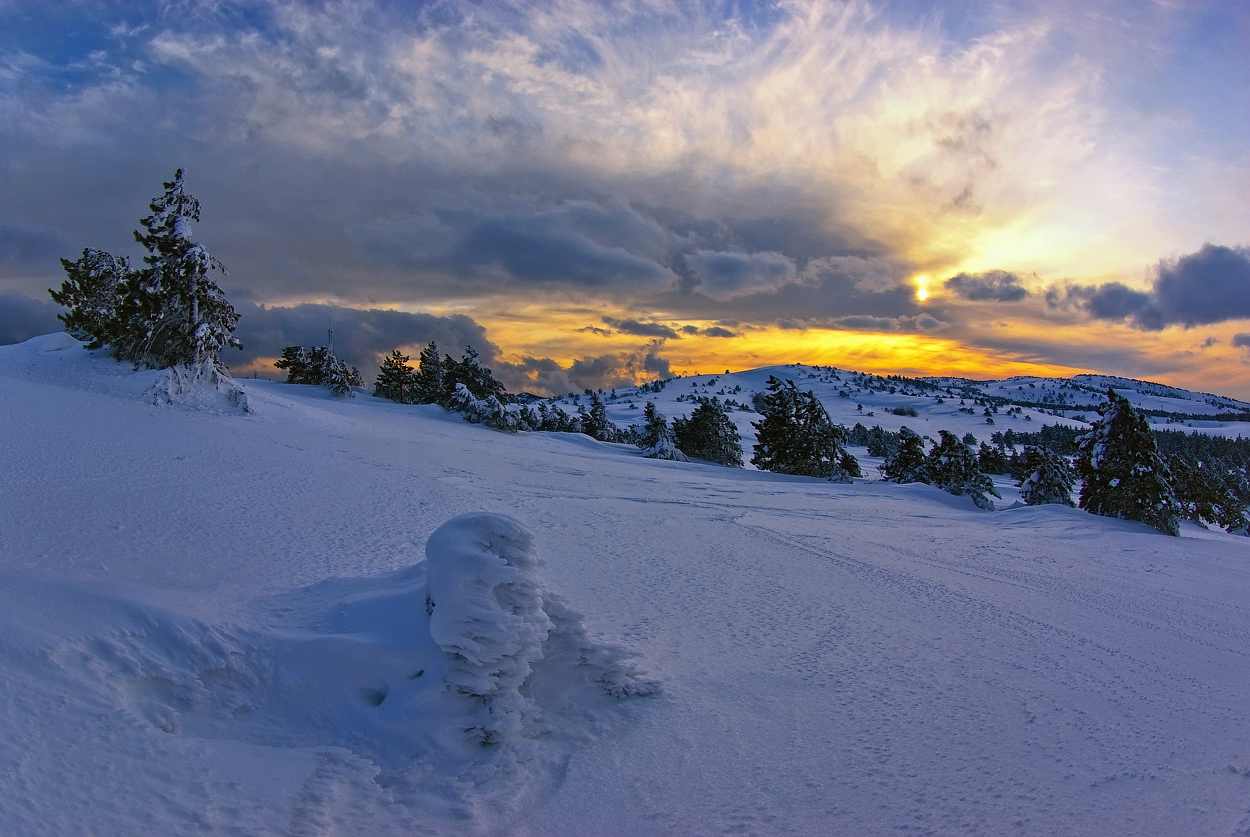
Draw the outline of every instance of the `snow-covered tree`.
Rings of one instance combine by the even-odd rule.
[[[613,442],[617,440],[618,433],[615,425],[607,418],[606,406],[596,393],[592,393],[590,409],[580,413],[581,427],[581,432],[597,440]]]
[[[930,483],[956,496],[968,495],[979,508],[994,511],[994,505],[987,495],[1000,497],[989,477],[981,471],[976,456],[968,445],[949,431],[941,430],[939,440],[927,456],[926,470]]]
[[[490,395],[484,398],[476,398],[465,384],[457,382],[452,398],[453,410],[462,413],[466,421],[514,433],[520,429],[519,413],[508,410],[496,396]]]
[[[1100,515],[1144,522],[1169,535],[1179,535],[1180,508],[1169,482],[1169,472],[1158,451],[1156,442],[1144,417],[1139,414],[1128,400],[1109,388],[1107,402],[1099,407],[1100,417],[1079,441],[1080,453],[1077,462],[1078,472],[1083,481],[1079,501],[1080,508]]]
[[[647,401],[644,410],[644,419],[645,423],[637,441],[638,446],[648,458],[679,461],[687,461],[685,454],[678,448],[675,436],[666,417],[661,414],[652,402]]]
[[[219,261],[191,238],[191,222],[199,220],[200,203],[186,192],[181,168],[171,182],[164,183],[164,194],[150,203],[151,214],[140,221],[145,231],[134,231],[135,240],[146,248],[145,268],[133,270],[128,261],[99,250],[87,249],[77,262],[61,261],[69,277],[59,292],[50,291],[54,300],[72,309],[61,317],[72,334],[89,340],[89,349],[109,345],[115,358],[150,368],[211,365],[213,376],[225,375],[218,353],[227,346],[242,346],[232,335],[239,316],[208,273],[212,270],[226,271]]]
[[[115,342],[118,334],[117,310],[121,293],[133,272],[128,259],[114,256],[102,250],[86,248],[78,261],[59,260],[68,277],[59,291],[49,290],[52,300],[71,310],[57,317],[66,325],[66,331],[78,340],[87,342],[87,349],[98,349]]]
[[[1022,456],[1023,470],[1029,474],[1018,482],[1022,499],[1029,505],[1058,504],[1073,507],[1072,492],[1076,475],[1067,457],[1043,447],[1026,447]]]
[[[770,376],[766,392],[757,403],[757,409],[763,416],[762,420],[753,424],[757,431],[757,440],[751,461],[757,468],[780,473],[830,478],[839,482],[848,482],[852,476],[842,466],[844,451],[845,431],[832,423],[824,407],[811,391],[798,391],[793,382]]]
[[[289,346],[283,349],[281,358],[274,364],[276,368],[287,370],[287,383],[320,385],[328,388],[336,395],[345,395],[352,397],[351,387],[364,385],[358,369],[350,367],[335,357],[327,347],[321,346],[309,348],[298,346]]]
[[[892,454],[888,455],[879,469],[885,480],[899,483],[930,482],[927,467],[927,460],[922,439],[919,435],[903,425],[898,434],[898,443]]]
[[[737,428],[717,398],[701,402],[688,418],[674,418],[673,428],[679,450],[688,456],[732,467],[742,467],[741,437]]]
[[[478,352],[473,346],[468,345],[460,362],[445,363],[443,389],[454,392],[455,384],[464,384],[474,398],[481,400],[494,397],[503,403],[511,400],[504,385],[493,377],[491,370],[483,365]]]
[[[416,390],[415,385],[416,373],[408,363],[410,358],[396,349],[382,361],[372,394],[376,397],[385,398],[403,404],[416,403]]]
[[[119,334],[113,352],[120,359],[151,368],[164,368],[178,364],[192,366],[206,360],[219,365],[218,355],[225,346],[242,346],[232,335],[239,316],[209,274],[212,269],[227,274],[223,265],[191,237],[191,222],[200,220],[200,203],[185,191],[182,169],[178,169],[172,182],[163,183],[165,193],[150,204],[151,214],[140,221],[145,231],[134,231],[135,240],[146,248],[145,268],[130,274],[118,306]]]

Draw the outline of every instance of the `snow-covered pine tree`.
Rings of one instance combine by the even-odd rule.
[[[416,403],[415,371],[409,364],[410,358],[396,349],[381,363],[373,393],[374,397],[385,398],[403,404]]]
[[[165,368],[175,365],[195,366],[205,361],[220,369],[219,352],[226,346],[242,347],[232,335],[239,316],[207,273],[215,269],[227,274],[223,265],[191,238],[191,221],[199,221],[200,203],[185,191],[182,168],[177,170],[173,181],[164,183],[164,194],[150,204],[151,214],[140,220],[145,232],[134,231],[135,240],[146,248],[145,267],[128,275],[117,308],[119,329],[113,352],[118,359],[151,368]]]
[[[469,344],[466,349],[461,361],[452,364],[450,369],[445,369],[444,389],[451,389],[454,393],[454,384],[463,383],[475,399],[483,400],[495,396],[502,404],[511,400],[504,385],[494,378],[490,369],[484,366],[476,349]],[[446,377],[450,371],[450,380]]]
[[[991,445],[983,441],[979,445],[979,450],[977,456],[979,465],[982,471],[987,474],[1007,474],[1009,465],[1007,457],[1001,447]]]
[[[1026,447],[1022,456],[1023,469],[1029,474],[1017,483],[1022,498],[1027,505],[1056,504],[1073,507],[1072,492],[1075,481],[1075,473],[1067,457],[1043,447]]]
[[[508,432],[518,432],[520,425],[517,414],[509,410],[493,395],[477,399],[463,382],[458,382],[452,396],[453,410],[462,413],[467,422],[481,424]]]
[[[1144,417],[1139,414],[1128,400],[1109,388],[1107,402],[1099,407],[1100,417],[1079,441],[1078,473],[1083,481],[1079,501],[1080,508],[1100,515],[1144,522],[1168,535],[1179,536],[1180,508],[1169,482],[1169,472],[1158,451],[1156,442]]]
[[[638,446],[648,458],[679,461],[687,461],[685,454],[678,448],[675,436],[665,416],[661,414],[651,401],[647,401],[644,410],[644,425],[637,442]]]
[[[581,432],[597,440],[613,442],[617,440],[618,431],[615,425],[607,418],[606,406],[596,393],[592,393],[590,409],[581,413]]]
[[[319,371],[313,369],[309,360],[308,350],[302,346],[288,346],[283,349],[280,359],[274,362],[274,366],[287,372],[287,383],[298,384],[320,384],[320,376]]]
[[[899,483],[930,482],[927,467],[927,461],[921,437],[904,425],[898,433],[898,442],[894,452],[886,457],[879,470],[885,480]]]
[[[102,250],[86,248],[78,261],[60,260],[68,278],[62,283],[60,291],[48,290],[54,301],[70,309],[68,313],[57,315],[66,327],[66,331],[76,339],[87,342],[87,349],[98,349],[116,342],[119,330],[117,309],[122,291],[133,272],[128,259],[114,256]]]
[[[839,482],[849,482],[852,475],[843,468],[845,430],[832,424],[824,407],[811,391],[798,391],[793,382],[770,376],[766,392],[758,402],[757,409],[763,416],[762,421],[752,423],[757,431],[757,443],[754,447],[751,462],[758,468],[779,473],[823,477]]]
[[[988,476],[981,472],[976,456],[966,443],[949,431],[942,430],[938,441],[927,456],[926,469],[930,482],[937,487],[956,496],[968,495],[979,508],[994,511],[994,505],[987,495],[1000,496]]]
[[[427,404],[440,403],[446,396],[444,384],[444,365],[435,342],[431,341],[419,354],[418,365],[414,378],[413,387],[415,403]]]
[[[742,467],[741,437],[736,427],[717,398],[703,400],[687,418],[676,417],[672,424],[678,448],[687,456],[732,467]]]

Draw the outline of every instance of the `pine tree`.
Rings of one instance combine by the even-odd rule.
[[[53,301],[70,309],[68,313],[57,315],[75,339],[87,342],[87,349],[98,349],[115,342],[118,334],[117,310],[122,290],[133,272],[128,259],[114,256],[104,251],[87,248],[76,262],[60,259],[61,264],[68,277],[62,284],[59,292],[48,289]]]
[[[408,362],[410,358],[396,349],[382,362],[375,384],[373,395],[380,398],[385,398],[403,404],[416,403],[415,372]]]
[[[115,356],[139,366],[162,369],[176,364],[195,365],[205,360],[219,365],[218,353],[226,346],[242,347],[232,335],[239,316],[207,273],[215,269],[227,274],[223,265],[191,238],[190,222],[199,220],[199,201],[185,192],[182,169],[178,169],[173,181],[164,183],[165,193],[150,204],[151,214],[140,220],[145,232],[134,231],[135,240],[146,248],[145,268],[129,275],[118,307],[119,337],[114,346]]]
[[[980,442],[977,456],[980,469],[986,474],[1007,474],[1009,465],[1007,457],[1001,447],[993,446],[985,442]]]
[[[68,277],[59,292],[49,291],[54,300],[72,309],[60,317],[73,335],[89,340],[88,349],[109,345],[115,358],[150,368],[210,364],[214,375],[225,375],[218,353],[226,346],[242,347],[232,335],[239,316],[207,273],[215,269],[227,273],[219,261],[191,239],[191,221],[199,221],[199,201],[186,193],[181,168],[171,182],[164,183],[164,194],[150,203],[150,215],[140,220],[145,232],[134,232],[135,240],[147,249],[144,269],[133,270],[128,261],[99,250],[86,249],[78,262],[61,261]]]
[[[793,382],[770,376],[767,390],[756,406],[764,419],[753,424],[757,431],[757,440],[751,461],[759,469],[781,473],[829,478],[841,482],[849,481],[851,475],[843,467],[845,431],[831,422],[825,409],[812,392],[797,390]]]
[[[1137,412],[1129,401],[1109,388],[1107,402],[1099,407],[1100,417],[1079,441],[1078,472],[1083,481],[1079,501],[1080,508],[1100,515],[1144,522],[1169,535],[1179,535],[1180,508],[1169,482],[1169,472],[1158,452],[1155,440],[1144,417]]]
[[[613,442],[617,439],[617,428],[607,417],[605,405],[596,393],[591,393],[591,410],[581,413],[581,432],[597,440]]]
[[[274,362],[274,367],[287,371],[287,383],[298,384],[320,384],[320,373],[311,366],[307,349],[302,346],[288,346],[283,349],[280,359]]]
[[[926,462],[926,470],[930,483],[956,496],[968,495],[979,508],[994,511],[994,505],[987,495],[1000,497],[988,476],[981,472],[977,459],[968,445],[949,431],[942,430],[938,441],[928,455]]]
[[[1071,507],[1075,505],[1071,496],[1076,474],[1066,456],[1042,447],[1026,447],[1022,456],[1022,466],[1028,475],[1018,481],[1021,497],[1027,505],[1057,504]]]
[[[644,407],[644,427],[638,435],[637,446],[642,449],[648,458],[679,461],[687,461],[685,454],[678,448],[675,435],[667,420],[649,400]]]
[[[481,362],[479,354],[473,346],[468,345],[460,363],[451,362],[449,370],[445,368],[444,379],[444,388],[454,390],[455,384],[463,383],[475,399],[481,400],[494,397],[503,402],[511,400],[503,384],[494,379],[490,369],[485,367]]]
[[[737,428],[717,398],[703,400],[687,419],[677,418],[672,422],[678,448],[687,456],[732,467],[742,467],[741,439]]]
[[[440,403],[446,395],[444,384],[444,365],[435,342],[431,341],[419,354],[418,367],[414,376],[413,387],[415,403],[427,404]]]
[[[899,483],[930,482],[927,467],[927,461],[922,438],[904,425],[898,433],[898,445],[892,455],[888,455],[879,469],[885,480]]]
[[[286,369],[288,373],[287,383],[319,385],[327,387],[334,395],[354,397],[351,387],[363,385],[363,380],[357,368],[348,366],[334,356],[328,348],[323,346],[308,348],[300,346],[289,346],[284,349],[281,358],[273,364],[280,369]]]

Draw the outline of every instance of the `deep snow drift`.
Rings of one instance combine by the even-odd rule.
[[[153,404],[160,373],[136,372],[54,335],[0,350],[0,834],[373,834],[1250,833],[1250,540],[1184,526],[1181,539],[1063,507],[1011,508],[991,514],[927,486],[854,485],[644,458],[638,450],[564,434],[504,434],[464,423],[438,409],[333,397],[319,388],[242,380],[250,415],[219,391]]]

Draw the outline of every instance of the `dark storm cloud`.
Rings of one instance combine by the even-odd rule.
[[[289,307],[237,306],[241,317],[235,334],[243,343],[243,351],[226,350],[222,357],[231,366],[246,367],[260,359],[278,357],[284,347],[292,345],[326,345],[332,320],[335,355],[350,365],[357,366],[367,380],[376,374],[381,357],[396,349],[416,351],[432,340],[436,342],[441,352],[459,358],[467,345],[472,345],[488,365],[496,359],[497,347],[487,339],[485,330],[470,318],[462,315],[443,317],[427,314],[374,309],[368,310],[311,304]]]
[[[946,279],[944,285],[946,289],[965,299],[972,301],[988,301],[1011,302],[1021,300],[1029,296],[1029,292],[1021,285],[1018,276],[1002,270],[993,270],[982,274],[973,274],[961,273]]]
[[[772,291],[795,278],[796,268],[793,258],[774,251],[751,253],[723,252],[703,250],[697,250],[685,256],[686,263],[699,281],[695,291],[716,300],[724,300],[753,293]]]
[[[1160,263],[1154,289],[1155,302],[1169,323],[1177,323],[1188,327],[1250,317],[1250,248],[1218,246],[1207,243],[1196,253]]]
[[[1094,318],[1118,322],[1127,321],[1141,330],[1160,330],[1173,324],[1188,327],[1250,317],[1250,248],[1218,246],[1206,244],[1198,251],[1173,260],[1160,261],[1151,292],[1138,291],[1118,282],[1095,285],[1070,284],[1049,289],[1046,298],[1051,307],[1075,306],[1086,311]]]
[[[1234,347],[1245,348],[1250,348],[1250,333],[1238,333],[1233,336],[1231,343]]]
[[[65,313],[66,309],[49,301],[38,300],[19,294],[0,294],[0,345],[24,342],[32,337],[64,330],[64,326],[56,316],[61,313]]]
[[[663,338],[676,339],[680,337],[677,331],[661,323],[653,322],[646,323],[631,319],[621,320],[605,316],[602,321],[618,331],[627,334],[656,338]]]

